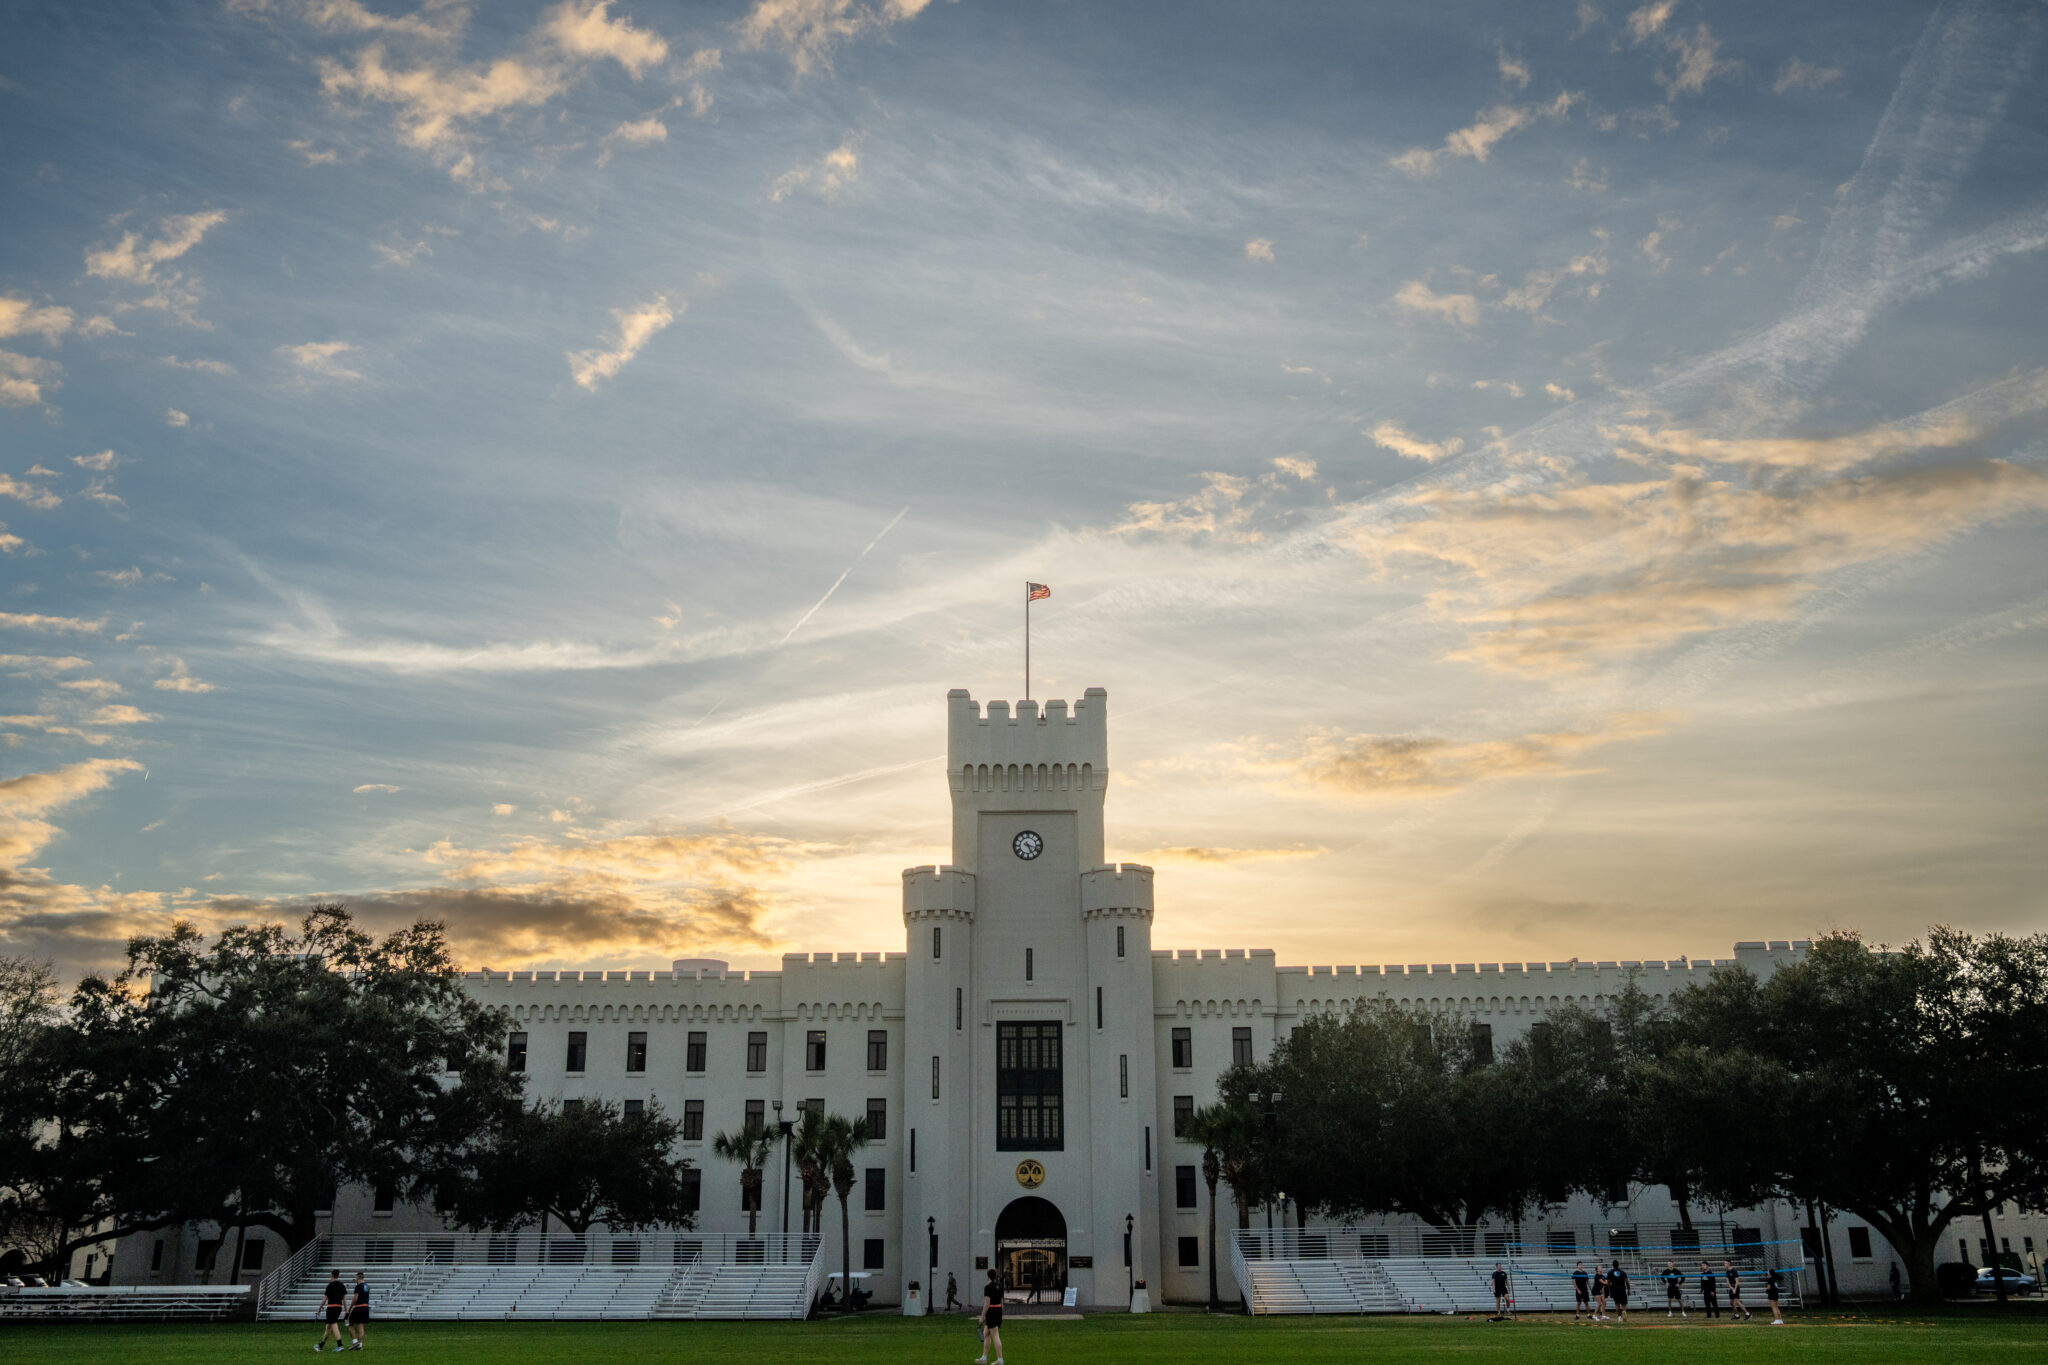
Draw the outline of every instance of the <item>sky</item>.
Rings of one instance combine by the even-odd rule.
[[[773,968],[782,952],[900,947],[900,870],[948,859],[944,693],[1021,697],[1023,583],[1052,587],[1033,609],[1033,695],[1110,692],[1109,856],[1158,868],[1154,947],[1271,947],[1292,964],[1725,957],[1736,940],[2048,928],[2048,86],[2038,73],[2048,12],[2026,3],[1138,3],[963,0],[4,1],[0,92],[0,951],[50,959],[64,976],[119,966],[128,936],[273,918],[339,899],[375,928],[441,919],[466,967],[659,968],[681,955]]]

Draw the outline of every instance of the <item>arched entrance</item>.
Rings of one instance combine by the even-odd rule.
[[[1028,1301],[1034,1298],[1057,1303],[1066,1282],[1066,1221],[1056,1206],[1044,1198],[1026,1195],[1011,1202],[1000,1214],[995,1229],[996,1264],[1010,1299]]]

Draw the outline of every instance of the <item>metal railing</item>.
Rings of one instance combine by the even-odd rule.
[[[1676,1259],[1687,1262],[1732,1260],[1739,1268],[1784,1268],[1799,1263],[1799,1254],[1778,1255],[1780,1244],[1736,1235],[1736,1229],[1717,1224],[1633,1224],[1626,1227],[1556,1223],[1525,1225],[1519,1229],[1443,1229],[1414,1225],[1392,1226],[1344,1225],[1235,1229],[1230,1232],[1232,1265],[1261,1260],[1382,1259],[1401,1257],[1485,1258],[1556,1257],[1633,1261]]]
[[[351,1271],[387,1265],[537,1265],[638,1266],[716,1264],[807,1264],[818,1254],[822,1239],[816,1234],[763,1233],[755,1236],[662,1229],[628,1233],[595,1229],[581,1238],[553,1232],[543,1238],[536,1229],[504,1234],[451,1232],[326,1234],[313,1240],[268,1275],[259,1284],[259,1307],[268,1306],[292,1285],[318,1269],[334,1267]]]

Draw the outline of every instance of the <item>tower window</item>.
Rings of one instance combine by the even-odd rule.
[[[759,1134],[765,1130],[766,1101],[759,1099],[749,1099],[745,1101],[744,1115],[745,1113],[744,1130],[750,1134]]]
[[[623,1102],[623,1115],[629,1118],[644,1115],[645,1109],[644,1099],[632,1098]]]
[[[884,1168],[870,1168],[864,1170],[864,1211],[886,1211],[886,1172]]]
[[[931,1098],[935,1101],[940,1098],[940,1056],[934,1055],[932,1059],[931,1072]]]
[[[942,926],[934,925],[932,932],[932,957],[937,960],[942,958]]]
[[[1117,925],[1115,930],[1116,946],[1116,957],[1121,958],[1125,957],[1125,926]]]
[[[703,1137],[704,1117],[704,1100],[685,1100],[684,1106],[682,1138],[686,1141],[701,1141]]]
[[[1055,1021],[998,1022],[997,1048],[998,1150],[1063,1150],[1062,1025]]]
[[[692,1073],[702,1073],[706,1070],[707,1033],[695,1031],[688,1033],[686,1043],[686,1071]]]
[[[1128,1054],[1120,1054],[1119,1061],[1120,1098],[1129,1099],[1129,1077]]]
[[[1194,1111],[1194,1101],[1192,1096],[1176,1094],[1173,1098],[1173,1131],[1176,1138],[1184,1137]]]
[[[888,1036],[887,1030],[869,1030],[867,1038],[867,1069],[871,1071],[883,1071],[887,1070]]]
[[[586,1069],[587,1051],[587,1032],[575,1031],[568,1033],[565,1064],[566,1070],[570,1072],[582,1072]]]
[[[883,1098],[871,1098],[867,1101],[866,1112],[867,1129],[869,1140],[878,1142],[885,1140],[887,1135],[887,1100]]]
[[[822,1030],[809,1030],[806,1034],[806,1070],[811,1071],[823,1071],[826,1066],[826,1032]]]
[[[964,988],[956,987],[955,1012],[955,1031],[961,1030],[964,1025]]]
[[[1177,1239],[1178,1263],[1181,1268],[1200,1268],[1200,1237],[1182,1236]]]
[[[1096,1026],[1099,1031],[1104,1027],[1104,987],[1098,986],[1095,991],[1096,1021]]]
[[[767,1068],[767,1033],[763,1031],[754,1031],[747,1034],[747,1055],[746,1070],[751,1073],[765,1072]]]
[[[1196,1208],[1198,1204],[1196,1167],[1192,1165],[1180,1165],[1175,1168],[1175,1203],[1177,1208],[1186,1209]]]
[[[1233,1066],[1250,1066],[1254,1064],[1252,1036],[1252,1030],[1247,1027],[1235,1027],[1232,1031]]]
[[[514,1073],[522,1073],[526,1070],[527,1064],[528,1034],[524,1032],[513,1032],[508,1039],[507,1070]]]
[[[647,1070],[648,1035],[644,1032],[630,1032],[628,1038],[626,1069],[628,1073],[641,1073]]]
[[[1034,979],[1034,949],[1027,947],[1025,951],[1025,965],[1024,978],[1028,983]]]
[[[1190,1028],[1174,1028],[1171,1032],[1171,1066],[1177,1069],[1187,1069],[1192,1067],[1192,1045]]]
[[[693,1214],[699,1211],[701,1204],[702,1169],[692,1167],[681,1170],[681,1199],[684,1212]]]
[[[1150,1174],[1153,1168],[1152,1159],[1151,1125],[1145,1125],[1143,1131],[1143,1169],[1145,1173]]]

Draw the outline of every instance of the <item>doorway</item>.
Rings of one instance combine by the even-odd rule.
[[[1066,1224],[1063,1216],[1052,1202],[1038,1196],[1025,1196],[1012,1201],[999,1216],[995,1230],[996,1265],[1009,1302],[1058,1302],[1066,1285]]]

